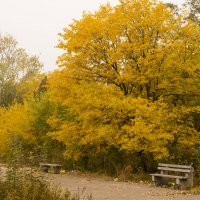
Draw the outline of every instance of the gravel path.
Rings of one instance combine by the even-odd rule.
[[[182,194],[181,191],[153,186],[149,184],[126,182],[120,182],[111,180],[107,180],[104,178],[100,178],[87,175],[62,174],[58,175],[54,174],[48,174],[48,176],[52,182],[59,186],[62,189],[68,189],[72,193],[77,193],[77,191],[81,191],[85,188],[84,194],[87,195],[92,194],[92,197],[96,200],[200,200],[200,195]],[[84,195],[82,195],[83,200],[84,199]]]
[[[79,192],[82,200],[86,200],[86,196],[92,194],[93,200],[200,200],[200,195],[186,194],[182,194],[182,192],[177,190],[166,188],[156,187],[150,184],[139,183],[127,182],[114,181],[113,179],[106,177],[100,177],[92,175],[87,175],[72,173],[62,174],[42,173],[42,176],[46,177],[50,182],[52,184],[58,186],[63,190],[67,189],[73,194]],[[0,176],[1,178],[5,175],[6,167],[0,165]],[[82,194],[83,189],[84,193]]]

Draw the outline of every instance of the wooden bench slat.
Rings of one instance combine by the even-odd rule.
[[[57,164],[51,164],[52,167],[61,167],[63,165]]]
[[[181,165],[169,164],[159,163],[158,166],[161,167],[166,167],[177,168],[188,169],[192,169],[192,166],[190,165]]]
[[[176,168],[164,167],[158,167],[158,170],[167,171],[179,172],[190,173],[191,171],[192,170],[186,169],[180,169]]]
[[[164,174],[149,174],[152,176],[162,177],[171,178],[182,179],[186,179],[189,177],[181,176],[170,175]]]
[[[43,166],[49,166],[50,168],[51,164],[45,163],[41,163],[38,165]]]

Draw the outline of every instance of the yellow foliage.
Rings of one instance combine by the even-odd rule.
[[[54,97],[53,100],[61,103],[69,107],[70,114],[76,119],[73,121],[60,121],[53,116],[49,122],[58,130],[49,134],[56,139],[65,143],[67,147],[66,156],[76,158],[82,155],[80,146],[87,147],[94,146],[97,151],[102,151],[103,148],[108,148],[115,147],[123,151],[132,152],[138,152],[143,151],[146,153],[152,153],[157,159],[169,156],[167,148],[169,142],[173,141],[172,129],[168,127],[172,119],[165,103],[159,102],[153,103],[145,99],[139,98],[125,97],[121,92],[121,91],[112,86],[108,86],[98,83],[89,83],[81,80],[79,83],[72,83],[68,80],[62,79],[64,71],[54,73],[49,81],[49,85],[53,84],[51,88],[51,95]],[[54,82],[54,74],[57,80],[63,80]]]
[[[39,87],[41,81],[44,77],[44,74],[33,74],[33,75],[27,78],[25,78],[22,80],[21,81],[18,85],[17,90],[18,94],[22,96],[21,97],[25,100],[27,100],[33,97],[35,92],[36,93],[39,91],[37,91]]]
[[[156,1],[146,0],[121,0],[119,5],[113,7],[109,5],[103,6],[95,13],[84,13],[83,19],[74,21],[61,35],[61,41],[57,46],[65,51],[57,61],[61,69],[52,74],[49,81],[50,94],[52,102],[58,102],[68,108],[73,120],[62,120],[53,115],[49,122],[56,129],[50,135],[66,144],[67,149],[66,156],[77,158],[91,148],[95,148],[97,152],[114,147],[121,151],[150,153],[157,159],[165,158],[172,154],[171,149],[178,148],[184,148],[193,151],[199,142],[199,132],[190,124],[184,109],[190,108],[195,109],[199,103],[197,94],[200,94],[200,64],[200,53],[199,49],[200,43],[200,30],[197,24],[184,20],[184,17],[175,15],[172,11]]]
[[[1,137],[0,144],[0,155],[6,155],[10,150],[10,143],[15,136],[19,136],[25,140],[29,143],[33,142],[35,138],[34,137],[31,133],[31,128],[30,130],[32,119],[32,117],[29,112],[29,107],[27,104],[23,105],[16,104],[8,108],[0,108],[0,139]]]

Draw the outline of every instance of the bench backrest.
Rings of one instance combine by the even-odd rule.
[[[167,164],[159,163],[158,166],[158,170],[165,171],[181,172],[186,173],[192,173],[193,171],[193,167],[190,165],[183,165]]]

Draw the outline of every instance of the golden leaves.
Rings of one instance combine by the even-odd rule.
[[[62,104],[68,107],[70,115],[74,117],[74,121],[62,121],[62,124],[54,134],[68,147],[67,155],[80,156],[83,151],[94,147],[98,150],[115,147],[120,151],[133,152],[143,152],[152,154],[156,160],[168,157],[171,149],[183,146],[191,150],[198,142],[198,133],[191,125],[186,113],[179,110],[182,104],[184,108],[191,107],[196,108],[198,103],[199,83],[199,28],[191,22],[184,21],[182,15],[178,16],[164,5],[156,1],[144,0],[125,0],[115,7],[108,5],[101,7],[96,13],[85,13],[82,19],[74,21],[64,32],[61,36],[59,47],[64,50],[64,54],[60,56],[58,60],[61,70],[53,73],[49,80],[51,100]],[[186,142],[187,135],[193,137],[190,141]]]
[[[10,143],[13,138],[14,137],[19,136],[23,138],[27,143],[31,143],[34,142],[35,138],[32,134],[31,131],[31,124],[33,119],[31,115],[30,114],[29,106],[27,104],[23,105],[20,105],[16,104],[7,109],[3,108],[0,108],[1,117],[0,118],[0,139],[1,137],[0,144],[0,154],[3,155],[9,153]]]

